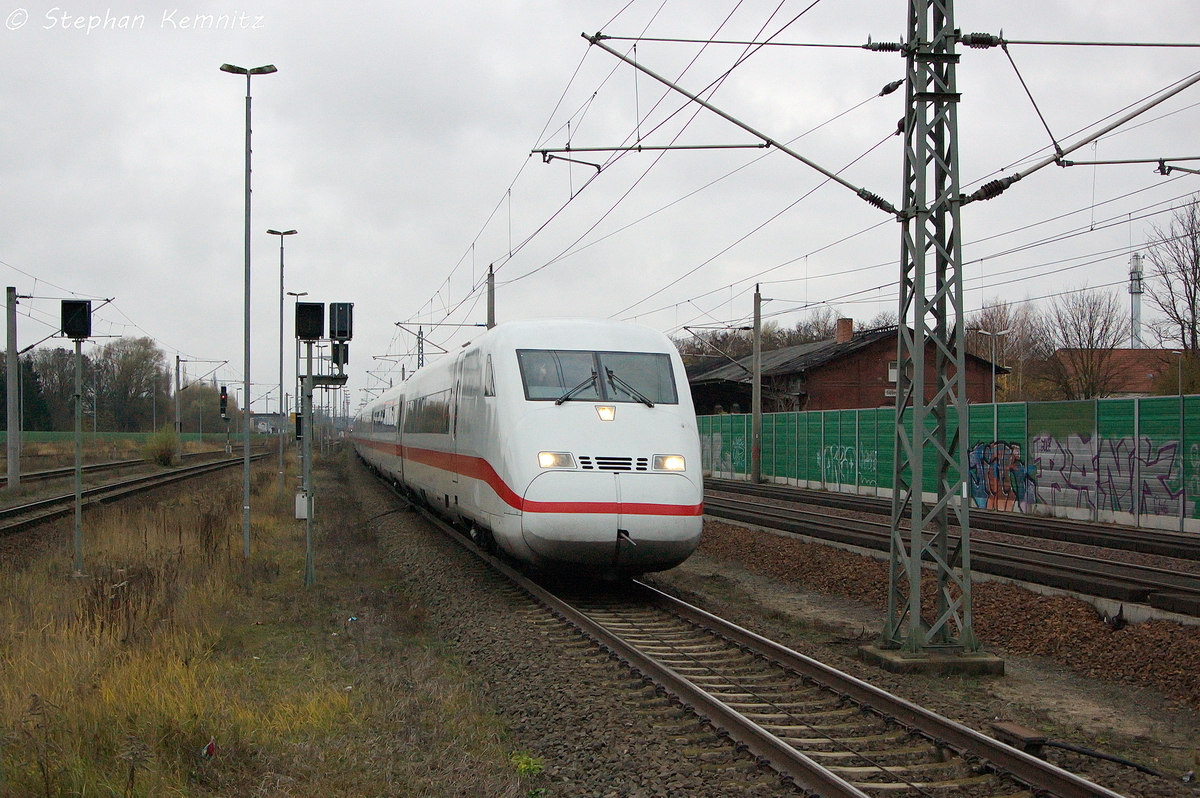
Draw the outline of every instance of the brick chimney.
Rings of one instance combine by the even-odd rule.
[[[850,341],[853,336],[853,320],[849,318],[838,318],[836,324],[836,343],[844,343]]]

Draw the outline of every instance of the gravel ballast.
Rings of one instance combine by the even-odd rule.
[[[856,659],[857,645],[872,640],[882,620],[881,603],[886,591],[886,567],[874,559],[790,538],[709,520],[700,552],[680,568],[647,577],[650,583],[847,672],[987,733],[993,721],[1015,721],[1062,740],[1121,755],[1168,774],[1160,779],[1123,766],[1051,749],[1050,760],[1128,796],[1200,796],[1181,776],[1200,767],[1200,631],[1158,621],[1113,629],[1088,605],[1074,599],[1043,597],[997,581],[975,587],[975,628],[988,649],[1006,658],[1005,678],[898,676],[865,666]],[[793,795],[795,791],[668,700],[653,695],[642,680],[507,589],[414,513],[395,513],[372,522],[382,549],[398,568],[405,592],[423,599],[432,625],[508,725],[513,747],[542,759],[546,768],[536,794],[603,798],[633,796]],[[353,464],[351,485],[368,516],[385,512],[400,501]]]

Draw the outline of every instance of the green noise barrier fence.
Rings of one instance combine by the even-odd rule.
[[[973,507],[1200,532],[1200,395],[1056,402],[974,404],[969,406],[967,493]],[[765,480],[811,488],[891,496],[895,456],[895,408],[763,414],[762,473]],[[698,417],[704,472],[718,478],[747,479],[750,472],[751,415],[744,414]],[[925,474],[925,485],[935,484],[932,469]]]

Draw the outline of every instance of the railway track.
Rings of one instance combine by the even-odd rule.
[[[1117,794],[793,651],[635,581],[618,590],[579,592],[547,589],[484,552],[443,521],[426,513],[431,523],[591,641],[690,710],[701,723],[715,728],[806,793],[832,798],[937,795],[966,792],[974,796],[1056,796],[1060,798],[1115,798]]]
[[[205,474],[242,464],[242,459],[238,458],[183,467],[173,471],[121,480],[82,490],[83,504],[86,508],[106,503]],[[0,509],[0,537],[9,536],[31,527],[73,512],[75,495],[70,493]],[[252,461],[268,457],[270,453],[252,454]]]
[[[971,543],[971,563],[974,571],[1057,588],[1125,603],[1141,603],[1167,611],[1200,616],[1200,577],[1193,573],[1062,552],[1004,542],[973,539]],[[716,496],[706,496],[705,513],[712,516],[795,533],[866,549],[886,552],[890,550],[890,523],[859,520],[802,509],[798,506],[780,507]],[[951,547],[957,546],[957,537],[952,536]]]
[[[1079,544],[1098,546],[1182,559],[1200,560],[1200,536],[1169,531],[1117,525],[1092,523],[1017,513],[975,509],[969,510],[972,528]],[[891,499],[830,491],[819,491],[774,484],[755,485],[746,481],[705,479],[705,490],[764,497],[805,504],[887,516],[891,514]]]
[[[92,464],[83,466],[81,471],[85,474],[91,474],[145,465],[148,461],[144,458],[129,458],[131,459],[118,460]],[[71,477],[74,473],[74,466],[21,473],[21,482],[44,481]],[[182,460],[191,460],[207,456],[220,455],[224,452],[202,452],[186,453],[182,455]],[[0,475],[0,487],[5,487],[8,483],[7,475]],[[239,452],[241,447],[235,447]]]

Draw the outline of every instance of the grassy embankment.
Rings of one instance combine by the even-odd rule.
[[[292,496],[280,501],[271,468],[255,473],[252,560],[243,564],[240,475],[224,477],[189,495],[86,515],[86,577],[73,580],[69,524],[63,528],[63,543],[31,558],[7,556],[0,566],[0,796],[273,794],[278,795],[526,795],[541,793],[513,770],[524,760],[505,749],[502,726],[491,717],[426,627],[420,602],[397,592],[357,505],[346,496],[344,455],[333,455],[323,471],[317,586],[302,586],[304,526],[292,518]]]

